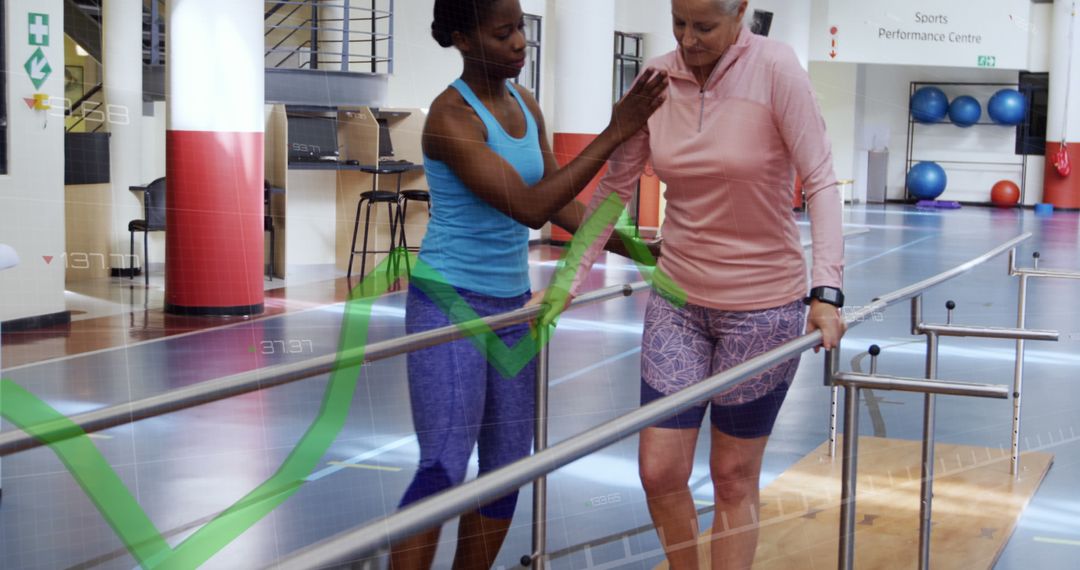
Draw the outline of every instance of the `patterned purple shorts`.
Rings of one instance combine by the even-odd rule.
[[[805,329],[805,307],[801,300],[774,308],[752,311],[727,311],[688,304],[679,309],[653,291],[646,307],[641,361],[643,381],[659,393],[669,395],[721,372],[802,335]],[[712,401],[715,405],[730,406],[758,400],[781,385],[790,385],[800,362],[797,356],[756,375],[741,385],[715,396]]]

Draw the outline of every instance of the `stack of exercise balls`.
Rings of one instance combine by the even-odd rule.
[[[968,95],[958,96],[950,103],[947,95],[939,88],[925,85],[914,92],[910,100],[910,111],[913,119],[920,123],[940,123],[947,116],[952,123],[961,127],[969,127],[979,123],[982,116],[982,107],[977,99]],[[907,177],[907,187],[912,196],[920,200],[934,200],[944,192],[947,184],[947,177],[943,168],[935,162],[925,161],[916,163],[909,171]],[[1020,124],[1027,115],[1028,103],[1024,95],[1015,89],[1004,88],[994,93],[987,103],[987,114],[993,122],[1000,125],[1013,126]],[[1019,202],[1019,187],[1011,181],[1002,179],[992,187],[991,202],[1000,207],[1013,207]]]

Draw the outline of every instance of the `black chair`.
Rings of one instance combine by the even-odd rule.
[[[130,240],[130,278],[133,279],[135,272],[134,263],[134,233],[139,231],[143,232],[143,256],[141,265],[144,275],[145,284],[149,285],[148,258],[148,232],[166,231],[166,179],[162,177],[151,182],[144,190],[143,202],[144,218],[130,221],[128,225]]]
[[[271,205],[272,188],[269,182],[264,180],[264,232],[269,232],[270,238],[269,268],[268,273],[271,282],[273,281],[275,270],[275,239],[276,231],[274,226]]]

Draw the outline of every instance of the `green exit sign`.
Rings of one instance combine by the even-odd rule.
[[[996,56],[978,56],[978,67],[996,67]]]

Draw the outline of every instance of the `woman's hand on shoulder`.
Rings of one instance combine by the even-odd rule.
[[[612,130],[620,140],[626,140],[638,132],[653,114],[665,101],[668,83],[667,72],[651,69],[647,69],[626,94],[614,107],[608,129]]]

